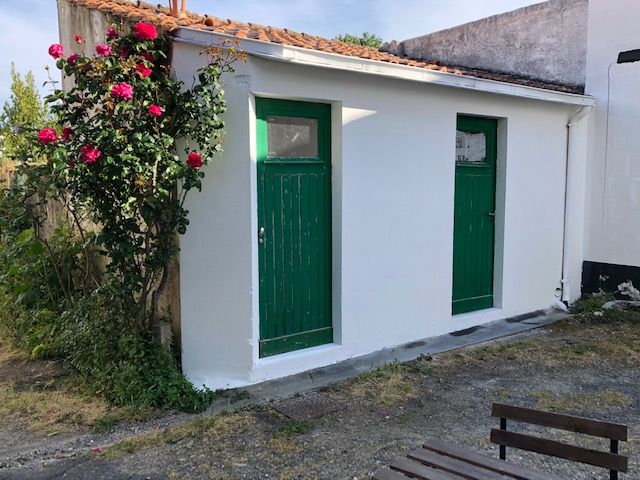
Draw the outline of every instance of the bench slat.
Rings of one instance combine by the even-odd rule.
[[[628,461],[627,457],[620,455],[575,446],[556,441],[503,430],[492,429],[490,436],[491,442],[508,447],[518,448],[524,450],[555,457],[592,465],[621,472],[627,472]]]
[[[445,456],[423,449],[418,449],[409,453],[407,456],[424,464],[429,465],[447,472],[452,473],[469,480],[513,480],[508,477],[475,466],[453,458]]]
[[[568,415],[559,414],[503,404],[494,403],[492,407],[492,416],[514,420],[546,427],[560,429],[568,431],[606,438],[622,441],[627,441],[628,435],[628,426]]]
[[[420,463],[407,459],[403,459],[395,462],[390,465],[392,469],[397,470],[410,476],[422,480],[461,480],[461,477],[433,469]]]
[[[549,474],[540,472],[484,455],[453,445],[437,439],[429,439],[424,443],[424,448],[483,468],[520,480],[563,480],[562,478]]]
[[[408,477],[400,473],[391,470],[387,468],[377,471],[372,478],[374,480],[408,480]]]

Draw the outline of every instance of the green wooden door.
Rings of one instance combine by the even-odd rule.
[[[493,294],[495,220],[496,155],[497,121],[493,119],[459,116],[457,121],[456,152],[453,275],[453,296],[452,307],[453,315],[492,307],[494,303]]]
[[[260,323],[260,356],[263,357],[333,342],[332,314],[331,243],[331,160],[330,105],[257,98],[256,103],[257,116],[258,190],[258,220]]]

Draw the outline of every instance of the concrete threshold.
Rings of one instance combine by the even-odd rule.
[[[209,413],[213,414],[229,409],[235,409],[249,405],[262,404],[315,390],[351,378],[380,367],[397,362],[407,362],[418,358],[507,337],[552,324],[568,316],[566,312],[558,310],[540,311],[495,321],[467,329],[435,337],[428,338],[399,346],[382,350],[327,366],[311,370],[279,379],[272,380],[229,392],[211,406]]]

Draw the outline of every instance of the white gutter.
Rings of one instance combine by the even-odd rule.
[[[572,244],[571,237],[576,219],[572,218],[572,206],[577,202],[582,201],[584,196],[584,189],[579,188],[580,179],[576,178],[574,172],[578,166],[578,162],[586,160],[579,157],[576,152],[576,140],[575,128],[590,112],[592,108],[583,106],[576,113],[571,116],[567,125],[567,146],[565,176],[564,222],[563,233],[562,267],[561,290],[561,301],[567,305],[571,299],[571,283],[569,279],[569,274],[571,265],[570,250]],[[584,232],[578,232],[581,236]],[[580,221],[577,225],[581,225]]]
[[[371,60],[285,45],[253,39],[238,39],[234,36],[180,26],[175,33],[173,41],[206,47],[215,46],[226,40],[239,40],[241,50],[254,57],[300,65],[329,69],[362,73],[390,78],[405,80],[463,89],[557,103],[581,106],[595,106],[595,99],[590,96],[560,92],[527,86],[426,69]]]

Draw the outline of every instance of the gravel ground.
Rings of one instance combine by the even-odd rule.
[[[239,412],[189,423],[174,427],[145,430],[151,432],[92,454],[80,449],[73,457],[43,462],[34,458],[18,469],[12,461],[5,459],[10,468],[0,468],[0,478],[15,479],[91,478],[138,479],[368,479],[372,473],[421,443],[426,437],[437,437],[497,456],[497,449],[488,442],[489,430],[498,424],[489,414],[491,403],[495,401],[554,410],[627,424],[630,428],[630,441],[622,446],[622,453],[630,454],[630,471],[621,479],[640,479],[638,464],[640,413],[640,369],[640,317],[613,318],[606,314],[602,317],[575,317],[552,327],[402,365],[395,365],[322,390],[325,401],[339,403],[338,411],[302,422],[289,419],[276,410],[277,405],[247,408]],[[573,480],[609,478],[604,470],[509,450],[508,459]],[[565,441],[576,437],[557,431],[545,432]],[[581,443],[607,448],[605,441]],[[106,438],[94,437],[91,445],[100,445]]]

